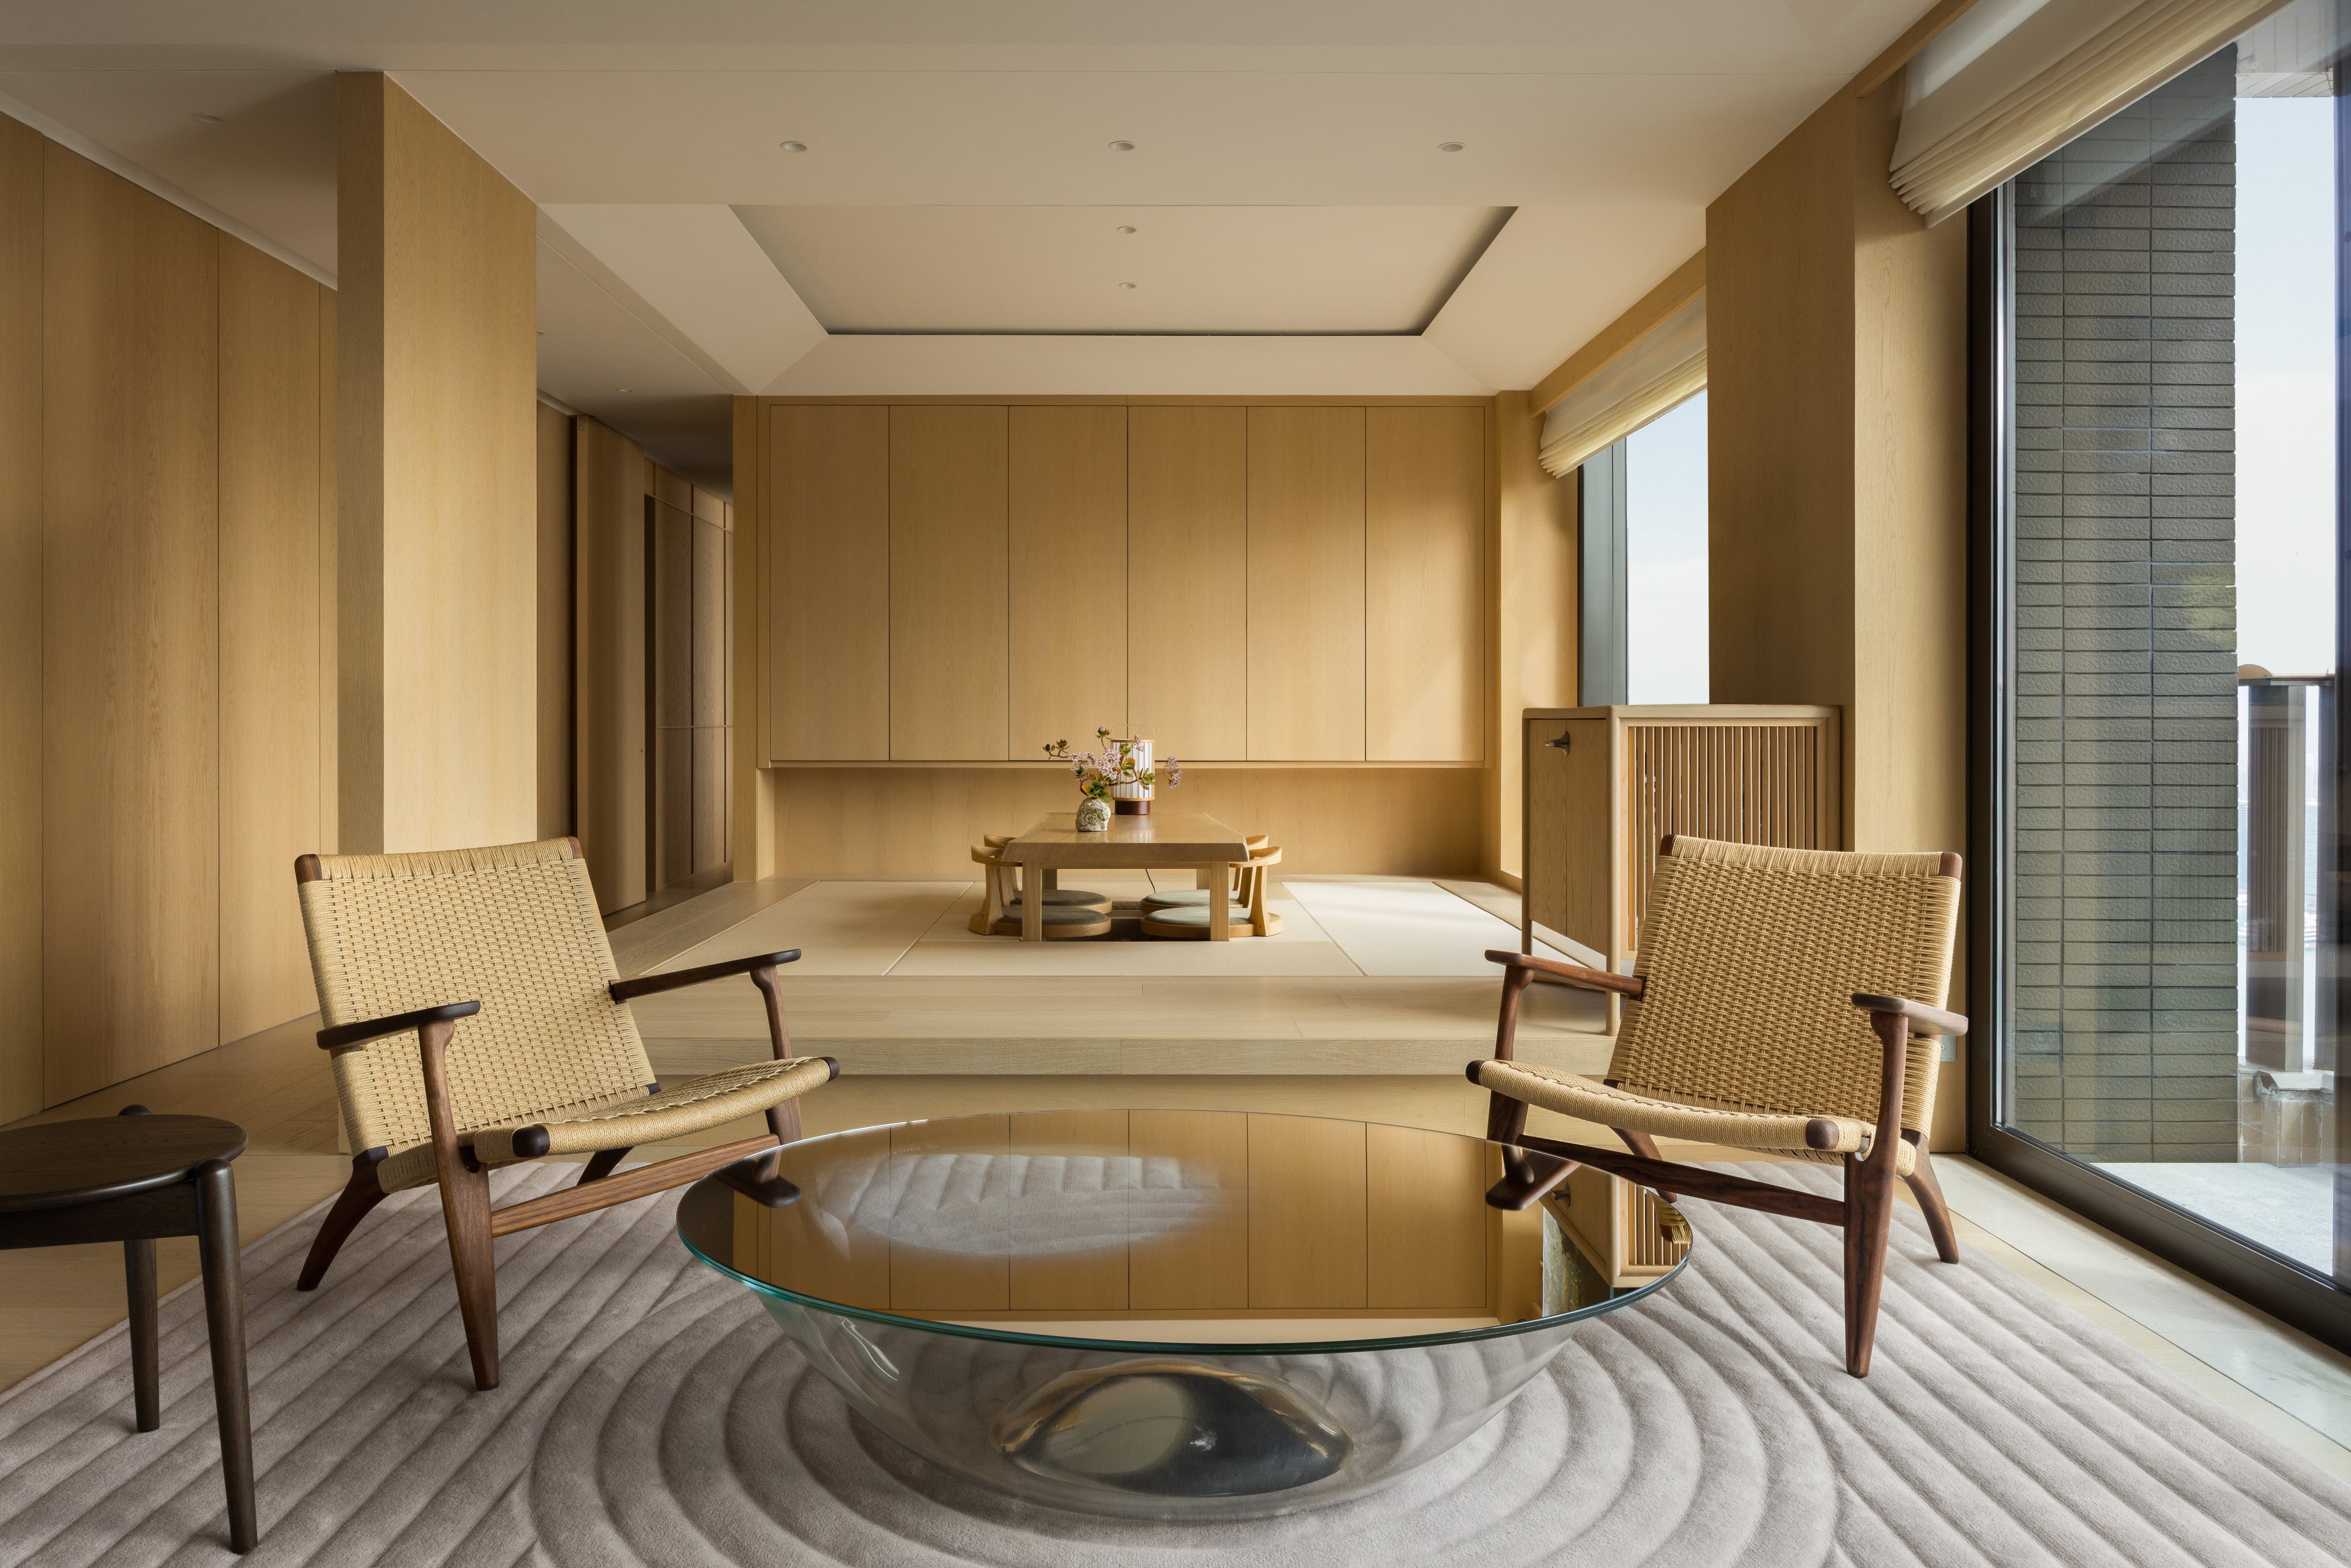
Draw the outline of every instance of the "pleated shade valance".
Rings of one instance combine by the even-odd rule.
[[[1538,459],[1548,473],[1563,477],[1592,455],[1646,425],[1705,388],[1707,378],[1706,295],[1701,292],[1629,345],[1555,403],[1545,416]]]

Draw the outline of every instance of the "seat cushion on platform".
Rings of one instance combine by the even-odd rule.
[[[1046,891],[1041,896],[1047,907],[1087,907],[1107,911],[1114,902],[1109,894],[1080,889],[1058,888]],[[1005,907],[1015,912],[1020,908],[1024,894],[1015,894]]]
[[[1046,904],[1041,911],[1044,936],[1048,940],[1082,938],[1108,935],[1113,924],[1107,908]],[[1019,936],[1023,924],[1021,913],[1016,908],[1012,914],[997,921],[992,929],[994,935]]]
[[[824,1057],[799,1057],[727,1068],[661,1091],[583,1104],[530,1121],[460,1132],[459,1140],[484,1166],[507,1165],[528,1157],[515,1152],[515,1136],[528,1127],[543,1127],[548,1134],[548,1155],[595,1152],[667,1141],[765,1111],[830,1082],[836,1068]],[[395,1151],[378,1168],[378,1180],[386,1191],[394,1191],[435,1180],[433,1149],[429,1142]]]
[[[1171,939],[1206,939],[1209,934],[1210,910],[1204,904],[1152,908],[1142,912],[1141,926],[1144,936]],[[1256,936],[1247,908],[1237,904],[1228,910],[1228,933],[1233,936]],[[1280,916],[1268,912],[1266,936],[1278,934],[1281,927]]]

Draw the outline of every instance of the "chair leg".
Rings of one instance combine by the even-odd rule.
[[[440,1185],[455,1280],[476,1388],[486,1392],[497,1387],[500,1376],[496,1297],[489,1183],[486,1172],[453,1162],[440,1169]]]
[[[1848,1155],[1844,1158],[1846,1218],[1844,1233],[1845,1341],[1847,1371],[1857,1378],[1868,1375],[1884,1281],[1893,1200],[1893,1160],[1865,1161]]]
[[[203,1167],[196,1176],[200,1260],[219,1439],[223,1460],[231,1550],[240,1554],[252,1549],[257,1540],[254,1467],[251,1448],[249,1393],[241,1293],[241,1267],[233,1176],[228,1164],[217,1163]]]
[[[298,1277],[297,1289],[308,1292],[319,1285],[340,1249],[363,1218],[387,1196],[379,1182],[376,1164],[362,1157],[355,1160],[352,1176],[324,1219]]]
[[[1632,1153],[1644,1158],[1661,1161],[1662,1157],[1654,1139],[1648,1134],[1638,1131],[1618,1128],[1614,1130]],[[1676,1193],[1662,1188],[1655,1188],[1658,1198],[1665,1203],[1671,1204],[1676,1200]]]
[[[1941,1261],[1955,1265],[1960,1258],[1952,1220],[1927,1150],[1922,1144],[1916,1145],[1914,1168],[1907,1181],[1925,1217]]]
[[[1505,970],[1499,1007],[1496,1042],[1492,1061],[1514,1060],[1516,1022],[1522,994],[1531,977],[1528,970],[1514,968]],[[1528,1112],[1527,1103],[1497,1092],[1490,1093],[1487,1140],[1505,1144],[1515,1144],[1524,1134]]]
[[[625,1147],[595,1152],[585,1165],[576,1186],[584,1186],[610,1176],[631,1150]]]
[[[134,1392],[135,1429],[141,1433],[155,1431],[160,1427],[158,1283],[155,1245],[153,1239],[124,1240],[129,1333],[131,1341]]]

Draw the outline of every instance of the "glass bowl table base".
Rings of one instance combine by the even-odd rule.
[[[743,1283],[858,1415],[914,1453],[985,1485],[1048,1506],[1146,1520],[1250,1517],[1323,1506],[1364,1493],[1445,1453],[1489,1421],[1593,1317],[1635,1306],[1667,1284],[1688,1253],[1688,1228],[1652,1194],[1583,1168],[1523,1212],[1489,1208],[1482,1195],[1501,1172],[1502,1149],[1476,1138],[1326,1119],[1199,1112],[1110,1112],[956,1118],[805,1139],[776,1157],[780,1182],[728,1171],[695,1186],[680,1205],[680,1235],[704,1262]]]

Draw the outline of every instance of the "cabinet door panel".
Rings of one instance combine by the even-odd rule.
[[[769,434],[769,743],[773,760],[881,760],[890,756],[890,411],[877,406],[794,406],[773,408]]]
[[[1248,705],[1249,756],[1259,760],[1363,760],[1364,757],[1364,411],[1361,408],[1252,408],[1249,410]]]
[[[890,409],[889,735],[891,758],[920,760],[1002,760],[1008,758],[1008,410],[1001,406],[899,406]]]
[[[1484,411],[1470,407],[1400,407],[1366,410],[1365,524],[1366,757],[1374,761],[1478,761],[1483,758],[1484,582]]]
[[[1090,750],[1097,726],[1126,735],[1128,632],[1126,409],[1114,406],[1019,407],[1010,412],[1009,486],[1010,742],[1014,758],[1035,758],[1043,746],[1061,738]]]
[[[1134,733],[1155,739],[1159,754],[1188,760],[1243,760],[1248,751],[1248,414],[1238,407],[1137,406],[1128,410],[1128,601],[1132,612],[1127,675],[1129,716]]]

